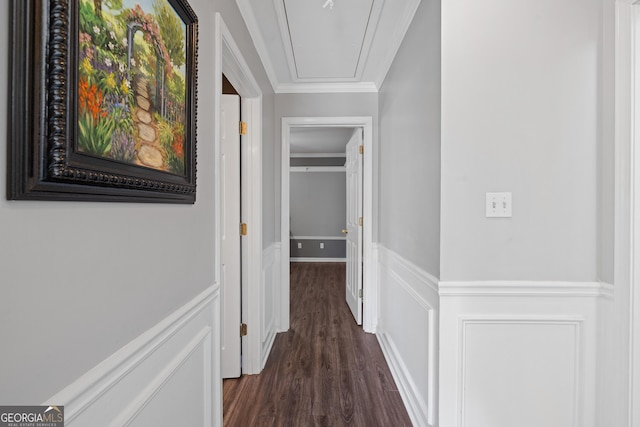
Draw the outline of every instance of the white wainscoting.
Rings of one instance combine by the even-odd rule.
[[[441,426],[464,427],[595,427],[598,336],[599,301],[610,298],[612,291],[610,286],[598,283],[548,282],[499,282],[440,282],[440,368],[439,421]]]
[[[262,274],[262,285],[263,294],[261,299],[262,303],[262,316],[261,323],[262,327],[261,336],[261,369],[264,367],[269,356],[277,332],[279,331],[278,318],[280,310],[280,297],[279,293],[280,289],[280,260],[281,246],[279,242],[271,244],[268,248],[263,250]]]
[[[128,344],[47,401],[65,405],[65,425],[72,427],[108,425],[119,426],[222,426],[220,359],[219,349],[220,345],[219,317],[220,313],[219,287],[212,286],[188,303]]]
[[[437,418],[438,350],[438,312],[439,306],[438,279],[429,274],[382,245],[377,245],[378,270],[377,274],[379,313],[376,334],[408,412],[415,426],[435,426]]]

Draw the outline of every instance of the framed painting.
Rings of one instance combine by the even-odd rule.
[[[194,203],[196,194],[197,43],[198,36],[197,18],[186,0],[12,0],[9,126],[7,198],[13,200],[66,200]]]

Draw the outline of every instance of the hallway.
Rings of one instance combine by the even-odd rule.
[[[411,422],[405,409],[375,335],[365,333],[355,323],[345,301],[345,265],[340,264],[291,263],[291,330],[277,336],[269,359],[262,374],[224,381],[224,425],[228,427],[255,426],[410,426]]]

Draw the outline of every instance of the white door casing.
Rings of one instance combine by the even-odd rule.
[[[212,267],[215,283],[219,285],[221,281],[221,198],[220,153],[222,74],[226,76],[241,97],[242,109],[242,120],[248,124],[247,134],[243,136],[242,148],[242,218],[248,225],[248,235],[242,238],[243,261],[242,294],[242,306],[243,322],[248,324],[248,335],[242,338],[242,372],[248,374],[258,374],[263,367],[262,318],[265,297],[262,293],[262,127],[262,92],[232,35],[220,14],[216,12],[215,19],[216,32],[214,49],[215,53],[214,82],[215,89],[214,138],[215,149],[214,170],[214,205],[215,253]],[[214,403],[218,409],[220,426],[222,425],[221,384],[216,388]],[[232,328],[239,333],[238,327]]]
[[[357,128],[346,147],[346,235],[346,301],[358,325],[362,325],[362,228],[359,221],[362,216],[362,155],[359,150],[362,145],[362,128]]]
[[[221,104],[221,149],[220,162],[221,190],[221,293],[222,297],[221,312],[222,319],[221,352],[222,378],[238,378],[241,374],[241,339],[240,334],[241,312],[241,237],[239,232],[240,218],[240,136],[238,130],[238,125],[240,121],[240,97],[236,95],[222,95]]]
[[[289,238],[290,228],[289,220],[290,208],[290,187],[289,183],[290,177],[290,132],[293,127],[345,127],[354,128],[358,127],[363,129],[363,144],[364,148],[362,197],[363,209],[362,243],[363,259],[363,303],[362,324],[365,332],[376,333],[378,314],[378,290],[375,272],[373,233],[376,219],[373,214],[374,210],[374,188],[378,188],[375,181],[377,175],[375,162],[376,152],[373,142],[373,118],[365,116],[339,116],[335,117],[282,117],[281,183],[280,200],[281,210],[280,214],[281,226],[281,254],[279,304],[279,331],[288,331],[290,324],[290,279],[289,275],[290,261]]]

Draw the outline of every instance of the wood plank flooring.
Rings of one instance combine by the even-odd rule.
[[[289,331],[277,335],[271,354],[263,372],[258,375],[246,375],[238,379],[225,380],[223,386],[224,425],[228,427],[283,426],[299,427],[310,426],[388,426],[392,427],[411,426],[410,420],[375,336],[364,332],[355,322],[345,302],[345,265],[340,263],[323,264],[291,263],[291,327]]]

